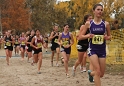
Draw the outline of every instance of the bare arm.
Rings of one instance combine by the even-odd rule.
[[[60,33],[58,39],[58,44],[61,46],[62,45],[61,42],[62,33]]]
[[[90,22],[88,22],[90,21],[86,22],[84,26],[81,26],[81,29],[83,29],[80,35],[78,36],[80,36],[80,40],[89,39],[87,38],[92,38],[93,36],[93,34],[89,34],[85,35],[87,31],[90,27]]]
[[[107,40],[110,40],[111,38],[110,30],[110,26],[108,22],[105,22],[106,26],[106,30],[107,32],[104,38]]]
[[[33,45],[34,41],[35,43],[35,38],[33,36],[33,38],[30,45],[34,48],[36,49],[36,46]]]
[[[54,35],[54,32],[51,32],[50,37],[49,38],[51,41],[56,35]],[[54,36],[53,35],[54,35]]]
[[[74,43],[74,39],[72,34],[70,32],[71,41],[70,42],[70,46],[69,44],[70,48]]]
[[[29,39],[29,35],[26,39],[26,44],[30,44],[30,42],[28,42]]]
[[[14,44],[14,39],[12,35],[11,38],[12,40],[11,43]]]
[[[42,44],[45,49],[46,47],[45,42],[43,37]]]

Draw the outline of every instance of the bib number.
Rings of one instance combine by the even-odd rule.
[[[15,42],[15,44],[20,44],[17,42]]]
[[[104,40],[104,36],[102,35],[95,35],[92,39],[92,43],[95,44],[103,44]]]
[[[41,43],[37,43],[37,47],[41,47],[43,45]]]
[[[25,45],[25,42],[22,42],[21,45]]]
[[[11,43],[10,42],[6,42],[6,46],[11,46]]]
[[[69,42],[68,41],[64,41],[63,44],[63,46],[69,45]]]
[[[58,41],[58,39],[55,39],[54,42],[57,43]]]

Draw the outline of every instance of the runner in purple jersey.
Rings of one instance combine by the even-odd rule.
[[[85,39],[90,38],[88,52],[89,58],[92,64],[94,69],[93,71],[89,70],[88,69],[89,81],[92,82],[93,82],[93,78],[94,78],[95,84],[95,86],[101,86],[100,76],[101,77],[103,77],[105,70],[106,60],[105,56],[106,58],[106,40],[110,40],[111,39],[110,32],[110,26],[108,22],[102,20],[103,6],[100,4],[96,4],[93,8],[94,18],[93,20],[89,22],[89,21],[85,23],[85,26],[83,31],[82,32],[83,35],[81,35],[83,39]],[[86,32],[89,27],[90,32],[89,34],[85,35]]]
[[[60,34],[58,39],[58,43],[61,47],[60,51],[61,51],[63,59],[62,60],[64,63],[64,65],[66,73],[66,77],[69,78],[68,67],[68,62],[70,57],[71,49],[72,44],[73,46],[74,41],[73,36],[69,31],[69,26],[70,25],[66,24],[64,26],[64,31]]]

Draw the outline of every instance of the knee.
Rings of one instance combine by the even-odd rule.
[[[39,58],[39,61],[42,61],[42,58]]]
[[[96,69],[96,73],[94,73],[98,76],[102,76],[101,75],[100,69]]]
[[[68,60],[66,59],[63,60],[65,61],[63,62],[68,63]]]

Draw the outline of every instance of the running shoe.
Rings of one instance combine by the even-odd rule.
[[[37,74],[41,74],[41,72],[37,72]]]
[[[56,63],[56,67],[59,67],[59,65],[60,64]]]
[[[88,70],[89,81],[92,82],[93,82],[93,76],[90,75],[92,71],[90,70]]]
[[[69,78],[70,78],[69,74],[66,74],[66,77]]]
[[[81,65],[80,68],[81,71],[79,72],[83,73],[83,70]]]
[[[83,72],[86,72],[86,67],[83,67]]]

